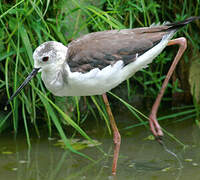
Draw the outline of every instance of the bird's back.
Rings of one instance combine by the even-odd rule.
[[[68,51],[67,62],[72,72],[78,71],[84,73],[89,72],[91,69],[96,68],[102,69],[107,66],[115,63],[119,60],[123,60],[125,66],[126,65],[134,61],[137,57],[141,55],[150,49],[161,41],[164,35],[170,33],[166,29],[170,27],[166,26],[155,26],[157,27],[145,28],[126,29],[120,30],[114,30],[98,32],[88,34],[78,39],[71,42],[68,47]]]

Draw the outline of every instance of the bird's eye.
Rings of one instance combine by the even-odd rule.
[[[49,59],[49,57],[47,56],[43,57],[42,60],[43,62],[47,62]]]

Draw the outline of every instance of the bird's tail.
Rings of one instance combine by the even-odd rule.
[[[190,17],[182,21],[171,23],[165,25],[170,27],[167,29],[169,30],[176,30],[182,27],[191,22],[195,20],[200,19],[200,16],[194,16]]]

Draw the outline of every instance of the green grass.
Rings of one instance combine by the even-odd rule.
[[[137,0],[128,1],[120,0],[112,0],[90,1],[89,2],[72,0],[66,1],[62,0],[44,1],[38,0],[16,1],[12,3],[3,0],[0,3],[0,65],[1,72],[0,88],[0,96],[1,102],[5,102],[10,95],[16,90],[28,74],[32,70],[33,64],[32,54],[35,48],[43,42],[49,40],[55,40],[67,45],[72,40],[86,33],[111,29],[118,29],[148,26],[154,22],[175,21],[182,20],[187,17],[200,15],[200,1],[192,3],[188,0],[183,0],[177,4],[173,1],[161,1],[149,0],[151,1]],[[0,123],[0,131],[7,122],[9,118],[12,119],[12,127],[16,135],[19,130],[19,121],[23,118],[28,145],[31,146],[30,137],[31,137],[30,130],[31,126],[34,126],[36,135],[40,136],[40,127],[41,121],[46,123],[50,137],[52,134],[52,128],[55,127],[64,141],[67,147],[73,151],[68,142],[68,139],[63,129],[67,124],[71,126],[84,137],[91,140],[81,127],[89,113],[93,115],[95,119],[104,119],[110,133],[110,128],[109,123],[102,98],[94,96],[90,102],[86,98],[87,112],[81,112],[80,102],[85,101],[81,98],[68,97],[66,101],[71,103],[72,113],[67,108],[66,113],[63,108],[56,103],[56,98],[44,87],[39,74],[35,79],[31,81],[30,85],[26,86],[19,96],[10,103],[10,108],[7,115]],[[143,97],[149,99],[153,102],[157,95],[172,59],[176,53],[176,49],[168,49],[158,56],[152,65],[138,73],[126,83],[128,101],[132,101],[139,88],[142,89]],[[200,23],[196,22],[180,30],[175,37],[184,36],[189,40],[188,46],[193,52],[186,52],[183,59],[187,62],[193,54],[195,54],[199,47],[199,35]],[[184,120],[195,116],[199,117],[199,105],[194,101],[194,106],[181,110],[177,113],[159,118],[162,120],[179,116]],[[124,104],[140,122],[128,129],[141,125],[148,125],[143,119],[147,117],[140,113],[132,106],[111,92],[111,95],[118,99],[120,103]],[[170,82],[164,98],[165,101],[172,101],[171,93],[183,91],[178,86],[178,80]],[[91,103],[95,104],[97,111],[92,107]]]

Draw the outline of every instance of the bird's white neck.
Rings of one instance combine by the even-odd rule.
[[[55,90],[56,91],[62,88],[63,86],[63,66],[64,68],[63,64],[56,64],[58,65],[50,66],[49,67],[49,68],[44,70],[43,72],[42,70],[42,79],[45,85],[51,92],[55,94]]]

